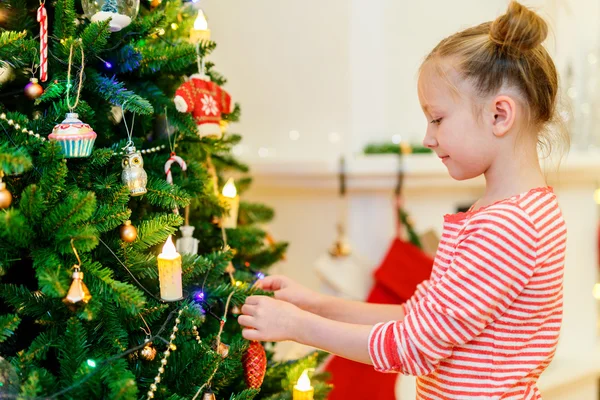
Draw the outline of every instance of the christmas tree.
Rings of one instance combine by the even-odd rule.
[[[274,217],[269,206],[238,201],[251,183],[248,167],[231,156],[242,136],[228,132],[228,124],[240,118],[240,109],[225,88],[227,82],[206,59],[215,47],[201,10],[178,0],[82,0],[58,0],[46,3],[30,0],[4,0],[0,1],[0,267],[0,398],[121,399],[291,399],[294,385],[303,372],[318,365],[324,355],[318,352],[292,362],[274,362],[271,344],[244,341],[236,318],[247,295],[261,293],[252,286],[284,255],[287,244],[273,241],[263,227]],[[324,399],[329,389],[322,375],[313,374],[314,399]]]

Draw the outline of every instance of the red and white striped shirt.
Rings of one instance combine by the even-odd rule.
[[[543,187],[493,204],[476,211],[445,216],[443,231],[430,279],[420,284],[412,298],[404,304],[405,317],[403,321],[392,321],[374,326],[369,337],[369,352],[375,368],[383,372],[396,372],[417,376],[417,399],[438,400],[461,399],[508,399],[519,400],[542,399],[535,382],[550,363],[556,350],[562,318],[564,260],[566,244],[566,226],[555,195],[550,187]]]

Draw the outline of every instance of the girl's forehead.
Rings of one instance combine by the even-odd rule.
[[[459,102],[463,100],[466,94],[470,94],[472,90],[470,86],[451,63],[439,61],[433,61],[429,60],[421,67],[418,79],[418,95],[422,105],[440,101]]]

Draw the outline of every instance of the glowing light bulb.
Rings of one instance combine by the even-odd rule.
[[[198,9],[198,13],[194,23],[194,29],[197,30],[207,30],[208,28],[208,23],[202,9]]]
[[[306,391],[308,391],[312,389],[310,379],[308,376],[307,370],[304,370],[304,371],[298,380],[296,387],[297,390]]]
[[[161,257],[162,256],[166,258],[174,258],[178,256],[179,255],[174,244],[170,235],[169,236],[162,249]]]
[[[230,198],[235,198],[237,195],[237,190],[235,186],[233,178],[230,178],[227,182],[223,188],[222,192],[222,196]]]

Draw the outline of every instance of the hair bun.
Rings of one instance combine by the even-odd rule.
[[[548,27],[545,21],[539,15],[515,1],[511,1],[505,14],[493,21],[490,27],[490,38],[494,43],[503,48],[507,48],[519,52],[524,52],[533,49],[542,43],[546,38],[548,34]]]

